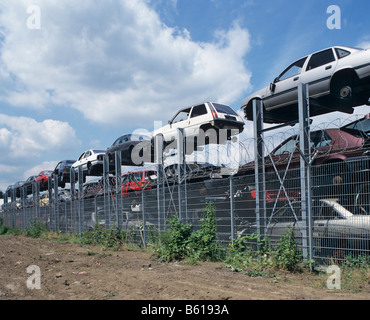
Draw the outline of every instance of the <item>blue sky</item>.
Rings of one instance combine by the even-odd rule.
[[[107,149],[120,135],[138,130],[153,130],[155,121],[165,122],[180,108],[206,100],[222,102],[239,111],[243,98],[266,85],[291,62],[309,53],[334,45],[370,47],[370,21],[368,17],[370,6],[368,0],[313,0],[307,1],[227,0],[109,0],[105,1],[39,0],[3,0],[0,5],[0,190],[5,190],[7,186],[45,169],[53,169],[58,161],[65,159],[77,159],[82,152],[91,148]],[[329,30],[327,8],[334,4],[341,9],[341,29]],[[31,29],[35,11],[27,11],[35,4],[40,11],[39,28]],[[349,118],[346,114],[335,113],[314,120],[331,122],[340,118]],[[369,113],[368,107],[358,107],[356,114]],[[252,122],[247,122],[245,136],[251,135]]]

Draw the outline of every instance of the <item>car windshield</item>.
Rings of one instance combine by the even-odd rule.
[[[275,157],[276,156],[284,154],[289,154],[295,152],[297,148],[298,138],[296,135],[295,137],[293,137],[284,143],[279,147],[272,153]]]
[[[155,171],[146,171],[145,174],[145,180],[149,180],[149,179],[151,180],[156,178],[156,176],[157,172]]]
[[[174,123],[186,120],[188,119],[191,108],[187,108],[187,109],[182,110],[178,112],[174,118],[172,119],[171,123]]]
[[[237,114],[233,109],[228,106],[216,103],[213,103],[214,108],[215,106],[216,111],[220,113],[231,114],[237,116]]]
[[[305,57],[297,61],[292,64],[281,73],[277,81],[281,81],[289,78],[292,77],[301,73],[303,66],[307,58],[308,57]]]
[[[52,175],[53,173],[53,171],[44,171],[44,175]]]
[[[346,131],[356,136],[358,136],[363,137],[364,135],[368,138],[370,138],[370,116],[366,116],[365,118],[359,120],[342,127],[342,130]]]

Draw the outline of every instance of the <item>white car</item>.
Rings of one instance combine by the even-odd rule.
[[[98,150],[90,149],[92,150],[88,150],[81,154],[81,155],[75,163],[73,163],[71,168],[75,171],[77,178],[78,171],[78,167],[82,167],[83,174],[84,180],[87,175],[102,175],[103,171],[103,164],[104,160],[105,150]]]
[[[328,198],[313,201],[312,210],[312,234],[314,250],[315,254],[323,256],[324,255],[339,254],[342,258],[351,251],[360,253],[362,251],[366,254],[370,248],[370,215],[366,214],[356,214],[350,211],[340,203],[339,199],[335,198]],[[265,237],[270,238],[272,244],[277,243],[286,232],[288,228],[292,228],[298,245],[302,245],[302,239],[303,226],[301,212],[301,201],[292,201],[292,202],[276,210],[267,220]],[[238,237],[251,234],[256,232],[256,225],[252,224],[242,228],[238,233]],[[294,217],[291,207],[291,205],[296,215]],[[354,206],[350,209],[356,209]]]
[[[163,136],[164,143],[167,143],[175,140],[177,136],[177,129],[180,128],[184,129],[184,135],[186,138],[195,137],[199,138],[201,134],[212,135],[212,132],[215,132],[217,136],[217,140],[211,140],[215,137],[206,136],[204,140],[198,139],[198,145],[217,142],[222,143],[221,138],[224,137],[228,139],[233,135],[238,134],[243,131],[244,125],[243,119],[230,107],[219,103],[206,102],[181,109],[168,123],[168,124],[158,129],[153,131],[152,136],[155,137],[159,135]],[[223,136],[220,131],[225,131]],[[214,129],[213,131],[208,129]]]
[[[242,109],[244,109],[246,119],[253,120],[253,100],[261,100],[264,108],[264,122],[269,123],[280,123],[298,119],[298,94],[297,89],[299,83],[309,84],[310,108],[310,114],[313,116],[335,111],[340,111],[348,113],[353,113],[353,107],[368,103],[370,95],[370,50],[366,50],[340,46],[335,46],[306,56],[294,62],[289,66],[277,77],[273,81],[270,85],[254,93],[242,101]]]

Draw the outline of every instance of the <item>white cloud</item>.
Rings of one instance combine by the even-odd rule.
[[[7,158],[8,161],[14,158],[22,159],[28,159],[40,156],[42,152],[46,150],[52,152],[63,150],[67,150],[75,145],[79,143],[74,130],[68,123],[49,119],[39,122],[31,118],[25,117],[17,117],[0,114],[0,135],[1,159]]]
[[[370,49],[370,41],[362,41],[364,42],[360,42],[356,47],[364,49]]]
[[[58,163],[60,161],[45,161],[25,171],[23,176],[24,180],[33,175],[38,175],[41,171],[48,170],[53,170]]]
[[[188,31],[168,27],[161,22],[159,16],[141,0],[113,0],[101,2],[91,1],[54,0],[44,1],[8,1],[4,5],[0,20],[5,31],[0,60],[2,66],[1,82],[9,81],[2,91],[2,97],[11,105],[34,108],[44,108],[52,104],[69,106],[80,111],[85,117],[98,123],[109,124],[131,125],[135,123],[142,126],[152,124],[152,120],[165,120],[178,109],[186,105],[206,100],[212,100],[230,104],[250,89],[250,73],[244,65],[244,58],[250,48],[249,32],[233,22],[229,30],[218,30],[211,42],[193,42]],[[32,4],[39,5],[41,14],[41,28],[37,30],[27,30],[27,7]]]

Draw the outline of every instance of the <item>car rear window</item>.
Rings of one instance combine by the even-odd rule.
[[[237,116],[237,114],[233,109],[228,106],[220,104],[214,103],[213,104],[213,105],[217,112],[221,113],[230,114]]]
[[[351,54],[352,53],[348,51],[340,48],[335,48],[336,53],[338,57],[338,59],[344,58],[345,57]]]

